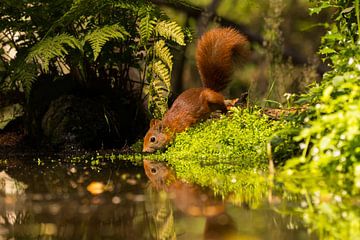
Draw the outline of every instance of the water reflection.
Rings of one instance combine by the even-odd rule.
[[[163,163],[144,160],[144,168],[146,174],[150,180],[151,186],[158,191],[165,191],[176,208],[185,214],[192,216],[205,218],[205,224],[203,236],[203,239],[229,239],[237,233],[233,219],[226,213],[225,206],[225,202],[220,197],[216,197],[210,190],[204,189],[196,185],[184,182],[180,180],[176,179],[175,175],[172,170]],[[164,224],[175,221],[172,219],[168,219],[165,221],[157,221],[158,225]],[[173,214],[168,214],[166,218],[173,218]],[[155,239],[163,239],[161,235],[157,235]],[[175,233],[175,230],[168,231]],[[170,208],[169,212],[172,213]],[[161,212],[162,208],[159,209]],[[173,225],[168,227],[173,227]]]
[[[300,225],[291,217],[285,217],[273,211],[266,203],[264,198],[264,204],[255,209],[250,208],[245,205],[233,205],[229,199],[214,196],[210,190],[177,179],[173,171],[164,164],[144,160],[144,167],[124,166],[124,163],[111,164],[107,162],[98,166],[92,166],[55,161],[40,165],[28,162],[13,162],[4,166],[0,170],[0,239],[146,239],[246,239],[250,240],[259,239],[292,239],[296,240],[309,239],[305,229],[290,227]]]
[[[144,168],[146,174],[150,180],[152,186],[158,190],[162,190],[166,191],[176,207],[181,211],[192,216],[199,216],[212,217],[224,213],[225,209],[224,201],[219,197],[215,197],[213,193],[209,190],[203,189],[196,185],[184,182],[175,178],[175,174],[163,163],[144,160]]]
[[[148,224],[145,217],[147,214],[144,209],[144,194],[143,190],[146,186],[146,178],[140,174],[141,169],[132,167],[131,168],[105,167],[100,170],[89,166],[78,166],[55,164],[47,164],[46,166],[28,165],[18,162],[14,168],[8,168],[1,179],[0,212],[0,239],[126,239],[149,239],[144,232],[138,229],[145,229]],[[98,183],[98,188],[103,192],[94,194],[94,183]]]
[[[264,198],[263,205],[260,209],[251,209],[245,202],[241,205],[233,205],[233,195],[226,199],[215,195],[208,189],[177,179],[173,171],[165,163],[144,160],[144,166],[145,172],[150,181],[150,189],[157,193],[158,200],[148,202],[153,204],[155,203],[159,206],[154,212],[155,216],[161,215],[161,211],[167,212],[166,218],[160,219],[161,221],[154,220],[158,230],[167,227],[167,232],[173,233],[177,230],[178,239],[198,239],[215,240],[238,239],[257,240],[264,239],[269,240],[294,239],[317,239],[307,234],[300,221],[297,217],[291,214],[284,216],[273,211],[271,206],[266,203]],[[182,221],[173,214],[173,211],[177,211],[186,216],[197,217],[197,219],[201,219],[202,223],[197,222],[197,229],[196,233],[190,233],[191,224],[185,224],[185,230],[178,227],[176,229],[176,221]],[[285,204],[274,195],[271,199],[271,204]],[[165,194],[167,196],[160,207],[161,202],[159,199]],[[164,239],[160,231],[159,234],[154,236],[157,239]],[[168,206],[173,205],[173,209]]]
[[[10,230],[15,223],[19,222],[26,216],[26,212],[23,207],[25,200],[25,190],[27,186],[23,183],[12,178],[4,171],[0,171],[0,214],[1,212],[0,221],[0,236],[9,234]]]

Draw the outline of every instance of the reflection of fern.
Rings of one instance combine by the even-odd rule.
[[[26,62],[29,63],[33,61],[33,60],[40,65],[44,72],[48,72],[50,60],[56,57],[60,58],[64,58],[68,53],[66,46],[76,49],[82,49],[81,43],[74,37],[67,34],[62,34],[60,35],[46,38],[38,43],[32,48],[30,52],[26,58]]]
[[[124,27],[117,25],[119,24],[113,24],[115,25],[106,26],[99,28],[96,29],[89,34],[85,36],[85,41],[89,42],[92,48],[94,56],[94,60],[96,60],[103,46],[111,39],[113,39],[124,40],[126,36],[130,36],[127,32]]]
[[[174,218],[172,208],[168,206],[160,206],[157,213],[154,216],[155,222],[159,225],[158,227],[159,229],[157,238],[159,239],[166,240],[171,240],[176,239],[176,233],[174,229]]]
[[[167,240],[171,240],[176,239],[175,223],[174,221],[173,206],[170,200],[168,195],[162,191],[158,191],[152,188],[148,188],[145,193],[146,193],[149,200],[145,204],[146,211],[150,216],[149,223],[149,228],[151,236],[147,237],[144,236],[144,239],[152,239]]]

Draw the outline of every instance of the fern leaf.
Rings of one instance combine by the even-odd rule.
[[[180,45],[184,46],[185,44],[185,37],[182,28],[175,22],[174,22],[166,20],[165,21],[161,21],[156,25],[155,29],[158,35],[163,37],[166,39],[172,40]]]
[[[69,10],[57,21],[56,21],[54,26],[62,25],[66,26],[74,21],[78,20],[81,16],[86,16],[95,15],[95,14],[100,12],[101,9],[111,4],[112,3],[107,0],[74,0]]]
[[[165,64],[161,61],[157,61],[153,64],[153,68],[154,74],[160,78],[165,85],[167,89],[170,89],[171,82],[171,78],[170,73]]]
[[[171,53],[164,40],[160,40],[156,42],[155,42],[154,46],[155,56],[161,59],[161,61],[165,63],[170,70],[170,73],[172,70],[172,66],[173,64],[172,59],[173,57]]]
[[[16,67],[12,75],[11,76],[11,80],[13,83],[17,83],[17,85],[20,85],[24,91],[26,98],[28,98],[30,94],[30,91],[32,87],[32,85],[35,81],[37,76],[37,73],[36,68],[34,64],[30,64],[24,63],[20,66]]]
[[[170,88],[170,77],[169,72],[165,64],[159,60],[148,65],[148,68],[151,73],[149,77],[152,77],[149,81],[148,90],[148,103],[149,109],[155,118],[162,118],[163,114],[167,111],[167,102],[169,94]]]
[[[141,44],[144,45],[146,44],[149,39],[153,34],[156,23],[156,19],[152,13],[153,9],[151,7],[147,6],[145,7],[143,7],[140,12],[139,15],[141,18],[140,22],[139,23],[139,29]]]
[[[159,92],[158,90],[155,90],[154,86],[150,86],[150,88],[154,88],[148,92],[153,92],[157,91],[157,94],[150,94],[148,97],[148,107],[154,118],[158,118],[158,119],[162,118],[165,113],[167,110],[167,98],[165,98],[159,95],[158,96]]]
[[[153,99],[148,102],[148,108],[152,114],[152,117],[157,119],[161,119],[167,110],[163,106],[167,103],[165,102],[160,102],[154,99]]]
[[[154,118],[161,119],[167,110],[167,99],[165,98],[161,98],[159,95],[155,94],[153,95],[149,94],[148,97],[148,108]],[[152,90],[149,89],[149,93],[156,91],[154,89]],[[149,88],[152,88],[150,85]]]
[[[50,60],[57,57],[61,58],[65,57],[68,53],[66,46],[74,49],[78,49],[82,51],[82,45],[79,40],[74,37],[67,34],[62,34],[54,37],[49,37],[42,40],[32,47],[28,55],[25,60],[28,63],[34,62],[40,64],[41,68],[46,72],[50,71],[49,70],[49,66]]]
[[[135,12],[139,11],[139,10],[144,4],[145,3],[144,0],[121,0],[123,1],[116,2],[114,5],[114,7],[121,9],[126,9]]]
[[[94,56],[94,60],[96,60],[100,53],[102,48],[109,40],[113,39],[124,40],[129,34],[125,29],[124,27],[117,24],[113,24],[115,25],[109,25],[99,28],[96,29],[90,33],[85,36],[84,40],[90,43],[90,45],[93,51]]]

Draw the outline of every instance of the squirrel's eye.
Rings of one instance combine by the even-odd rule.
[[[150,142],[155,142],[156,141],[156,137],[152,136],[150,139]]]
[[[150,170],[152,174],[156,174],[157,171],[156,168],[151,168],[151,170]]]

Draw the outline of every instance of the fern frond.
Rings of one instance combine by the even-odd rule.
[[[189,9],[197,11],[201,11],[201,8],[199,7],[197,7],[189,3],[189,1],[183,0],[164,0],[164,2],[167,2],[174,5],[175,6],[183,6]]]
[[[66,46],[74,49],[78,49],[82,52],[82,46],[81,42],[74,37],[67,34],[63,34],[53,37],[49,37],[42,40],[32,47],[28,55],[25,60],[28,63],[34,62],[39,64],[45,73],[49,71],[49,64],[50,60],[56,57],[61,58],[65,57],[68,53]]]
[[[156,42],[155,41],[154,48],[155,56],[161,59],[161,61],[165,63],[170,70],[170,73],[172,70],[172,66],[173,64],[172,59],[173,57],[171,53],[169,48],[166,45],[165,41],[164,40],[160,40]]]
[[[100,9],[104,7],[105,5],[110,4],[110,2],[106,0],[74,0],[69,10],[58,20],[51,27],[48,32],[49,33],[53,31],[56,27],[61,26],[66,26],[73,23],[73,22],[78,20],[81,16],[87,16],[98,13]]]
[[[153,65],[153,70],[154,74],[160,78],[168,90],[169,88],[170,90],[171,81],[170,83],[171,79],[170,73],[169,71],[165,64],[161,61],[156,61]]]
[[[165,113],[167,110],[167,97],[164,97],[168,94],[164,89],[157,85],[157,81],[153,81],[151,85],[150,83],[149,90],[148,103],[148,107],[154,118],[158,118],[158,119],[162,118]]]
[[[139,24],[140,40],[141,44],[145,45],[149,39],[153,34],[156,23],[156,18],[153,18],[152,14],[149,13],[151,12],[147,12],[141,19]]]
[[[100,53],[103,46],[111,39],[113,39],[124,40],[129,34],[125,29],[124,27],[117,24],[113,24],[115,25],[109,25],[99,28],[96,29],[90,33],[85,36],[84,40],[90,43],[90,45],[93,51],[94,56],[94,60],[96,60]]]
[[[145,3],[145,1],[143,0],[123,0],[121,1],[116,1],[118,2],[114,3],[114,7],[121,9],[125,9],[130,10],[134,12],[140,11],[139,10]]]
[[[30,94],[30,91],[32,87],[32,85],[35,81],[37,77],[37,73],[36,68],[34,64],[24,63],[20,66],[16,67],[12,75],[11,76],[11,81],[21,87],[24,91],[26,98],[28,98]]]
[[[161,36],[165,38],[173,41],[183,46],[185,45],[185,37],[182,28],[175,22],[174,22],[166,20],[164,21],[162,21],[158,22],[155,28],[155,30],[159,36]]]
[[[150,73],[149,78],[150,77],[149,81],[148,90],[148,103],[149,109],[155,118],[162,118],[163,114],[167,111],[167,102],[170,90],[170,77],[169,72],[165,64],[158,60],[159,61],[149,63],[148,68]]]

